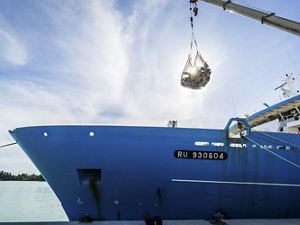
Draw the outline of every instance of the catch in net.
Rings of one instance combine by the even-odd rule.
[[[190,17],[192,32],[192,37],[190,50],[187,61],[181,76],[181,85],[184,87],[194,89],[200,89],[206,86],[210,79],[211,71],[207,63],[203,58],[198,50],[198,48],[194,33],[193,24],[193,17],[192,13],[191,14],[191,19]],[[196,17],[198,10],[197,5],[195,5],[193,9],[191,5],[190,9],[192,11]],[[194,51],[196,50],[196,55],[194,59],[193,61],[192,51],[193,52]],[[190,1],[191,4],[196,4],[196,3],[196,1]],[[195,50],[193,48],[195,45]]]
[[[206,86],[210,79],[211,70],[208,65],[203,59],[199,52],[197,52],[193,63],[192,60],[192,56],[190,55],[189,54],[188,59],[184,68],[183,72],[181,76],[181,85],[184,87],[194,89],[201,89],[201,88]]]

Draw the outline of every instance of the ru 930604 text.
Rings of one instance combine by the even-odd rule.
[[[182,159],[190,159],[209,160],[225,160],[228,158],[228,154],[226,152],[212,151],[200,151],[182,150],[176,150],[174,153],[175,158]]]

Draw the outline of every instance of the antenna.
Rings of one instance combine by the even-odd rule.
[[[297,95],[299,92],[300,91],[295,88],[295,76],[294,78],[293,73],[289,73],[291,74],[286,74],[284,79],[283,80],[283,84],[280,85],[273,90],[277,90],[280,89],[283,98],[288,98]]]

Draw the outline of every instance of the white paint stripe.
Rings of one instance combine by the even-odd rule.
[[[276,186],[293,187],[300,187],[300,184],[294,184],[276,183],[268,183],[250,182],[243,182],[225,181],[218,181],[200,180],[191,180],[175,179],[171,179],[172,182],[178,182],[195,183],[206,183],[221,184],[225,184],[242,185],[253,185],[270,186]]]

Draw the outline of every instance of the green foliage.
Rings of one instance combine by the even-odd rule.
[[[0,181],[45,181],[44,178],[40,175],[30,174],[24,173],[16,175],[14,175],[8,172],[2,171],[0,171]]]

